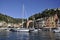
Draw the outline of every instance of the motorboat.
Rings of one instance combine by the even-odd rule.
[[[37,32],[41,30],[41,29],[30,28],[29,31],[30,32]]]
[[[60,33],[60,27],[57,27],[57,28],[53,30],[53,32]]]
[[[19,31],[23,31],[28,32],[29,30],[30,29],[24,28],[19,28],[21,29],[18,28],[15,30]]]

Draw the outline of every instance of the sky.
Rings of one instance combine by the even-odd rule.
[[[0,13],[2,13],[15,18],[26,18],[30,17],[30,16],[43,11],[44,10],[50,8],[48,9],[53,8],[60,8],[60,0],[0,0]],[[23,7],[24,4],[24,9]]]

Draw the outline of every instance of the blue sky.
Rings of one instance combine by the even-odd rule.
[[[22,18],[23,16],[22,17],[23,13],[22,15],[23,11],[22,12],[23,9],[23,3],[24,5],[24,11],[25,9],[24,14],[24,18],[27,18],[34,14],[42,11],[48,8],[60,8],[60,0],[0,0],[0,13],[2,13],[10,16],[16,18]]]

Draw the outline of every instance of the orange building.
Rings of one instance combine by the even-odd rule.
[[[54,15],[47,18],[45,23],[46,27],[52,28],[56,28],[57,26],[58,17],[57,14]]]

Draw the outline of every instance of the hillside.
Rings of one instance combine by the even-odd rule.
[[[46,9],[40,13],[40,12],[33,15],[29,17],[29,21],[30,20],[32,19],[32,21],[34,17],[35,19],[35,20],[39,18],[47,17],[52,16],[55,14],[57,14],[60,19],[60,9],[58,8],[54,9]]]
[[[0,21],[4,21],[8,23],[21,23],[22,21],[22,19],[18,18],[14,18],[7,15],[5,15],[1,13],[0,14]]]

